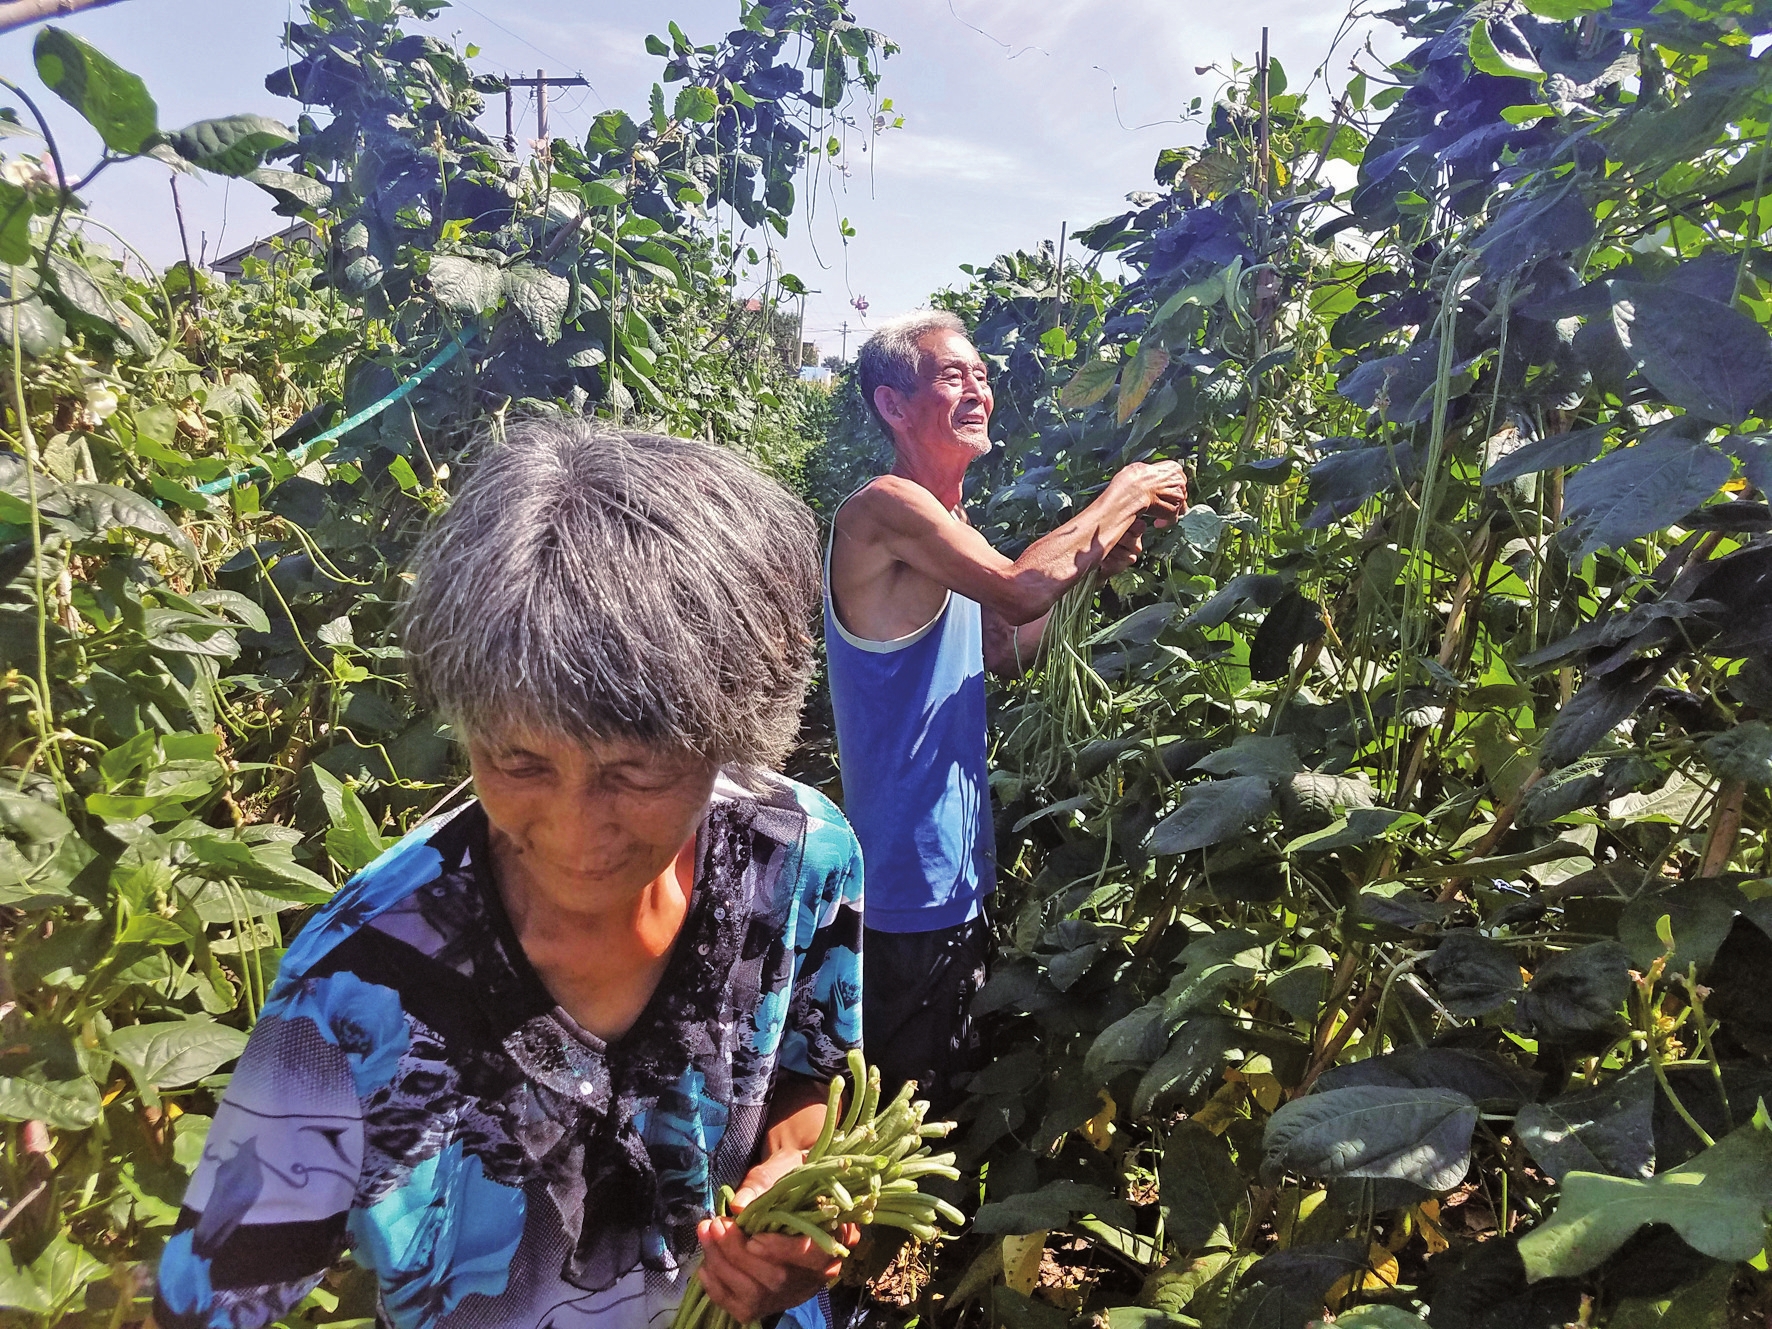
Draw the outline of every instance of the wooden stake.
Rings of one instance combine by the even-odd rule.
[[[1269,31],[1265,25],[1261,33],[1261,50],[1259,66],[1259,116],[1257,178],[1261,195],[1265,203],[1270,195],[1269,166],[1270,152],[1269,145],[1270,125],[1269,102],[1269,57],[1268,53]]]
[[[1740,780],[1725,780],[1721,785],[1701,860],[1699,878],[1712,878],[1722,874],[1733,855],[1743,821],[1745,786]]]

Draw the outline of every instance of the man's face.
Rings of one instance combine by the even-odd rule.
[[[919,341],[918,389],[908,396],[885,388],[897,413],[887,412],[895,434],[918,446],[942,449],[958,447],[980,457],[990,452],[988,425],[994,402],[985,364],[965,336],[944,329],[925,334]]]

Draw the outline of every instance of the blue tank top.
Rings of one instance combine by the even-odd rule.
[[[994,849],[986,757],[986,718],[980,605],[952,591],[937,616],[916,633],[888,642],[855,637],[838,620],[830,587],[830,554],[827,546],[824,581],[827,668],[836,727],[845,814],[861,843],[865,877],[865,926],[899,934],[959,926],[977,916],[995,884]]]

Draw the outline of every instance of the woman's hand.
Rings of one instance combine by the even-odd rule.
[[[731,1218],[709,1218],[697,1228],[703,1251],[701,1278],[710,1299],[744,1324],[801,1304],[831,1283],[841,1271],[842,1259],[826,1254],[809,1238],[776,1233],[745,1234]],[[772,1153],[747,1174],[731,1205],[737,1214],[805,1158],[805,1150],[788,1147]],[[849,1248],[859,1239],[859,1228],[847,1223],[835,1235],[837,1241]]]

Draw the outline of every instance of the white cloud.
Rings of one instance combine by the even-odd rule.
[[[1017,158],[986,144],[943,135],[922,133],[906,129],[883,134],[874,148],[874,169],[879,175],[933,181],[959,181],[979,185],[1009,186],[1028,177],[1028,170]]]

